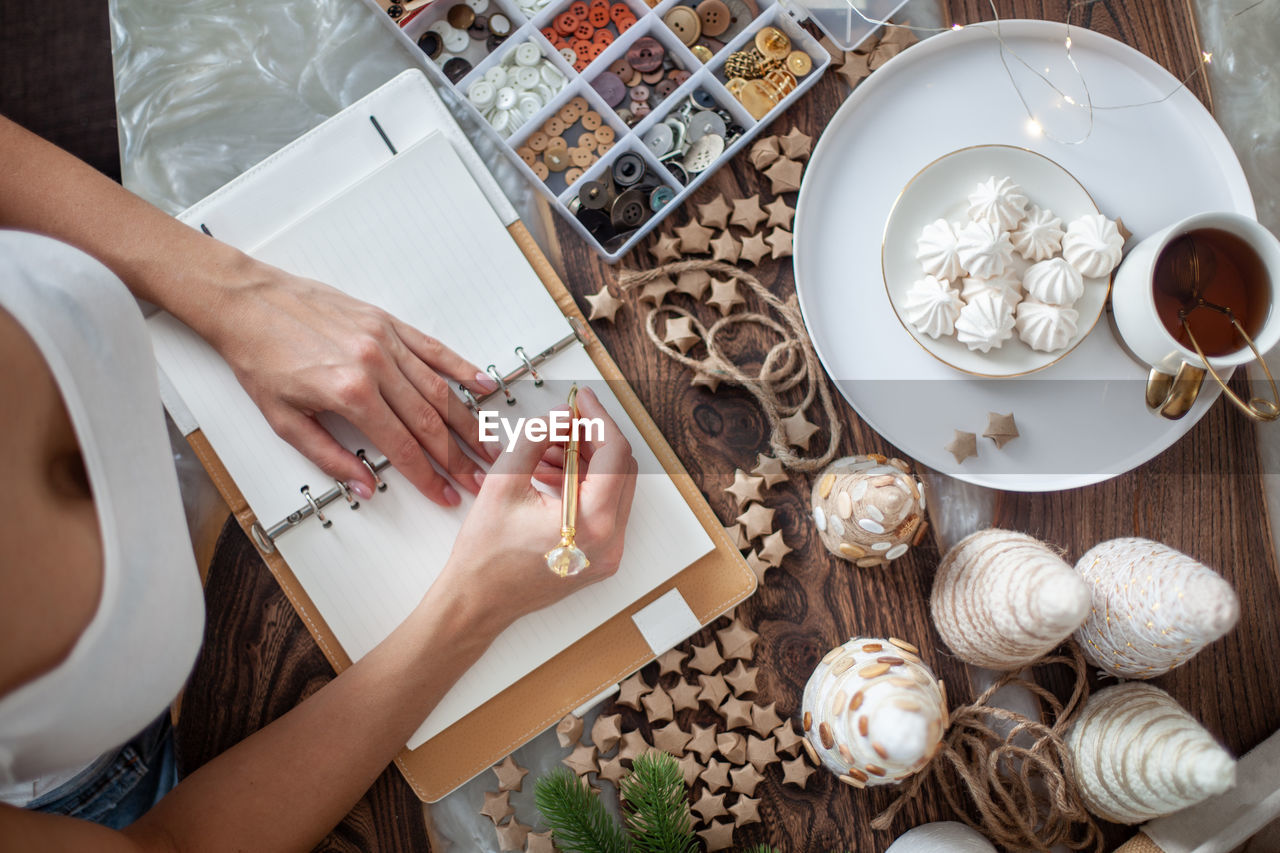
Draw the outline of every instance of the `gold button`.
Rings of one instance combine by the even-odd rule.
[[[789,38],[775,27],[764,27],[756,36],[754,41],[757,49],[768,59],[784,60],[791,51],[791,43]]]
[[[791,52],[786,59],[786,66],[788,71],[798,77],[807,75],[812,69],[812,59],[806,52],[797,50]]]
[[[741,99],[741,93],[747,82],[747,80],[741,77],[729,78],[725,85],[726,89],[736,98]]]
[[[714,55],[708,47],[699,43],[691,48],[691,52],[704,64],[709,62],[713,59]]]
[[[468,29],[475,20],[475,13],[473,9],[464,3],[460,3],[451,7],[447,14],[447,20],[449,25],[457,29],[464,30]]]
[[[664,15],[663,20],[667,25],[685,45],[691,46],[697,41],[701,34],[701,22],[696,12],[688,6],[677,5],[671,9]]]
[[[762,119],[778,102],[776,94],[769,85],[762,80],[749,80],[742,88],[739,98],[745,108],[757,120]]]

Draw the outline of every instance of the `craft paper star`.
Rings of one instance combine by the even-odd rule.
[[[710,853],[726,849],[732,846],[734,827],[731,821],[711,823],[707,828],[696,831],[703,841],[704,849]]]
[[[672,720],[674,716],[674,709],[672,701],[664,689],[656,686],[653,691],[643,697],[641,701],[644,707],[646,715],[650,723],[654,723]]]
[[[766,243],[765,236],[761,233],[753,233],[742,240],[739,260],[757,266],[762,259],[770,254],[771,250]]]
[[[698,762],[697,758],[691,753],[687,752],[678,762],[687,788],[692,788],[703,768]]]
[[[760,207],[758,194],[742,199],[734,200],[734,211],[729,224],[740,226],[748,231],[753,231],[767,218],[767,214]]]
[[[783,761],[782,765],[784,773],[783,783],[792,785],[802,788],[807,788],[808,778],[816,771],[806,763],[805,756],[799,756],[789,761]]]
[[[716,752],[715,736],[717,730],[713,727],[704,727],[695,723],[691,726],[691,738],[687,746],[688,751],[697,753],[700,759],[705,762]]]
[[[792,233],[780,227],[775,227],[765,239],[771,249],[771,258],[775,260],[793,255],[793,237]]]
[[[522,787],[522,780],[529,771],[517,765],[512,757],[508,756],[500,763],[492,768],[499,782],[499,791],[520,791]],[[565,747],[569,744],[560,744]]]
[[[686,353],[701,341],[701,336],[693,328],[691,318],[686,316],[668,317],[663,342],[677,349],[682,353]]]
[[[882,35],[882,30],[875,30],[863,38],[851,53],[858,55],[865,55],[870,53],[880,42]]]
[[[757,692],[758,667],[747,668],[743,660],[739,660],[732,672],[725,676],[725,680],[730,684],[735,695],[741,697]]]
[[[739,509],[749,502],[762,500],[761,490],[764,484],[763,478],[746,474],[742,469],[735,469],[733,484],[723,490],[733,496]]]
[[[802,410],[782,419],[782,425],[789,444],[808,450],[813,435],[819,431],[819,427],[807,420]]]
[[[715,392],[721,382],[721,378],[717,375],[713,373],[699,371],[691,381],[691,386],[696,387],[706,387],[710,392]]]
[[[900,52],[904,48],[900,45],[891,43],[887,41],[882,41],[870,55],[868,65],[871,71],[874,71],[881,67]]]
[[[674,648],[657,657],[657,662],[659,665],[659,676],[673,673],[678,675],[681,670],[681,666],[688,656],[688,653],[678,648]]]
[[[779,459],[758,453],[756,465],[751,472],[764,478],[766,487],[770,488],[789,479],[787,472]]]
[[[620,744],[619,752],[617,757],[622,760],[629,760],[633,761],[635,757],[651,749],[650,745],[639,730],[633,730],[623,734]]]
[[[746,536],[750,541],[772,532],[772,522],[775,513],[774,509],[757,503],[752,505],[735,520],[743,526]]]
[[[638,671],[621,683],[619,692],[615,700],[615,704],[638,711],[642,709],[640,703],[642,697],[652,689],[644,680],[642,674]]]
[[[735,697],[731,697],[724,702],[719,709],[720,714],[724,717],[727,729],[735,729],[750,725],[752,720],[751,712],[752,702]]]
[[[624,776],[629,772],[622,764],[622,756],[618,755],[610,758],[603,758],[599,760],[598,778],[607,780],[617,785]]]
[[[674,261],[680,258],[680,246],[681,242],[679,238],[670,233],[663,233],[649,248],[650,253],[658,265]]]
[[[674,229],[674,233],[679,237],[681,252],[686,255],[691,254],[703,254],[709,250],[709,242],[714,232],[694,219],[692,219],[681,227]]]
[[[756,551],[752,549],[744,558],[748,566],[757,578],[759,584],[764,584],[769,570],[776,567],[761,559]]]
[[[787,133],[779,138],[779,144],[782,155],[787,158],[798,161],[806,159],[812,152],[813,138],[801,131],[797,126],[793,126]]]
[[[767,228],[777,227],[790,230],[794,217],[795,209],[787,205],[784,198],[778,197],[763,208],[769,213],[769,218],[765,224]]]
[[[691,738],[690,734],[679,727],[674,721],[661,728],[654,728],[651,733],[655,747],[677,758],[684,756],[685,748]]]
[[[799,162],[790,159],[780,158],[763,173],[771,182],[771,192],[775,195],[799,190],[802,178],[803,168]]]
[[[754,652],[754,645],[759,635],[744,624],[736,615],[728,626],[716,632],[716,636],[725,652],[726,659],[752,659]]]
[[[580,740],[583,729],[583,723],[582,719],[570,713],[560,720],[556,727],[557,739],[561,747],[567,748],[574,745]]]
[[[699,701],[705,703],[714,710],[729,694],[730,690],[722,675],[700,675],[698,679],[700,686],[700,691],[698,697]]]
[[[1003,449],[1005,444],[1020,436],[1013,414],[1001,414],[990,412],[987,426],[983,436],[991,439],[996,445],[998,449]]]
[[[731,771],[732,788],[737,793],[748,796],[753,796],[758,785],[765,777],[753,766],[749,764]]]
[[[741,764],[746,762],[746,741],[743,735],[733,732],[721,732],[717,737],[717,751],[731,764]]]
[[[744,536],[741,525],[736,522],[730,526],[726,526],[723,528],[730,541],[737,549],[742,550],[749,547],[750,543]]]
[[[725,662],[714,641],[704,646],[693,645],[693,655],[688,666],[701,673],[708,674],[713,672]]]
[[[656,307],[660,306],[668,294],[675,290],[675,285],[668,276],[662,276],[642,286],[638,300],[642,303],[648,303]]]
[[[615,321],[615,315],[625,304],[622,300],[615,297],[606,284],[595,294],[587,296],[586,298],[591,307],[588,320],[603,320],[611,323]]]
[[[776,713],[776,701],[766,706],[753,705],[751,728],[762,737],[766,736],[782,723],[782,718]]]
[[[503,851],[522,851],[531,827],[521,824],[517,820],[513,819],[507,823],[496,828],[499,845],[499,849]]]
[[[713,200],[707,203],[698,205],[698,217],[702,225],[712,228],[722,229],[727,227],[728,218],[731,212],[730,206],[725,200],[723,194],[717,194]]]
[[[735,306],[745,304],[745,301],[738,292],[736,284],[733,280],[724,280],[713,278],[711,284],[711,296],[706,300],[707,304],[718,309],[722,316],[727,316]]]
[[[562,759],[562,763],[580,776],[584,776],[589,773],[597,771],[598,767],[597,756],[597,749],[594,745],[584,744],[579,744],[570,755]]]
[[[777,754],[776,743],[772,737],[762,739],[751,734],[747,740],[747,762],[761,772],[768,766],[780,760]]]
[[[741,249],[740,243],[729,230],[725,230],[710,242],[713,260],[732,264],[738,261]]]
[[[728,814],[724,804],[725,794],[712,794],[710,790],[704,790],[700,798],[691,806],[691,810],[697,813],[701,818],[703,822],[709,822],[716,818]]]
[[[845,60],[837,71],[844,79],[847,85],[852,89],[856,88],[862,80],[869,76],[870,70],[867,55],[850,52],[845,54]]]
[[[484,792],[484,803],[479,813],[488,818],[496,825],[500,823],[513,813],[514,809],[509,802],[510,791],[503,791],[496,792],[488,791]]]
[[[760,559],[773,566],[779,566],[784,557],[793,550],[783,541],[783,532],[779,530],[762,539],[762,546],[758,552]]]
[[[830,57],[832,70],[838,69],[844,60],[845,51],[834,43],[829,37],[824,34],[819,40],[819,44],[826,50]]]
[[[762,171],[778,159],[780,155],[780,147],[778,137],[772,135],[760,139],[750,148],[749,160],[758,171]]]
[[[890,23],[885,25],[885,31],[882,37],[882,43],[891,43],[905,48],[918,42],[918,38],[910,27],[910,22],[899,24]]]
[[[592,725],[591,734],[591,739],[601,755],[610,751],[617,745],[621,737],[621,731],[620,727],[621,715],[617,714],[609,715],[600,714]]]
[[[954,439],[943,448],[951,453],[958,464],[962,464],[967,458],[978,456],[977,450],[976,437],[974,433],[954,430]]]
[[[697,709],[698,703],[699,687],[692,685],[682,678],[668,691],[673,703],[673,707],[676,711]]]
[[[552,831],[548,830],[540,833],[529,833],[526,839],[525,853],[557,853],[552,838]],[[739,803],[735,803],[735,809],[741,802],[740,798]]]
[[[707,762],[705,768],[699,776],[706,786],[706,790],[713,793],[726,788],[729,784],[729,775],[730,765],[711,757]]]
[[[685,270],[676,277],[675,291],[689,296],[697,300],[701,300],[709,287],[711,278],[709,273],[704,270]]]
[[[789,719],[771,733],[778,745],[779,753],[792,755],[796,754],[804,737],[795,731]]]
[[[753,823],[760,823],[761,819],[758,808],[760,799],[739,795],[735,803],[729,807],[729,812],[734,816],[734,826],[741,827]]]

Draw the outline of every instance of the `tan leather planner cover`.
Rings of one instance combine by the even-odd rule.
[[[434,802],[489,767],[587,701],[599,695],[655,657],[631,616],[675,586],[703,626],[751,595],[756,587],[756,578],[611,357],[594,335],[587,337],[586,350],[716,546],[713,550],[477,709],[413,751],[405,748],[395,760],[414,791],[423,801]],[[336,672],[352,664],[279,552],[261,555]],[[526,229],[518,220],[508,230],[565,316],[579,318],[584,329],[590,329],[572,297]],[[187,436],[190,443],[246,534],[257,519],[200,430]]]

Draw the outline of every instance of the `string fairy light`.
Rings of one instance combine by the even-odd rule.
[[[873,27],[893,27],[920,33],[932,34],[976,28],[993,36],[999,44],[999,54],[1003,69],[1027,115],[1026,130],[1033,137],[1043,137],[1064,145],[1079,145],[1087,141],[1094,131],[1094,112],[1102,110],[1124,110],[1156,105],[1166,102],[1188,87],[1191,80],[1213,61],[1212,51],[1202,50],[1200,62],[1170,91],[1161,97],[1146,101],[1112,105],[1095,103],[1086,77],[1078,65],[1073,51],[1072,22],[1076,8],[1094,5],[1101,0],[1072,0],[1067,12],[1063,44],[1066,58],[1083,91],[1083,103],[1049,79],[1051,69],[1046,67],[1043,72],[1031,64],[1009,45],[1002,31],[1002,22],[994,0],[988,0],[994,20],[965,25],[957,23],[945,28],[919,27],[870,18],[850,1],[850,6],[861,19]],[[1010,57],[1034,75],[1059,97],[1067,106],[1083,110],[1088,121],[1083,135],[1075,139],[1063,139],[1051,133],[1037,116],[1009,64]],[[1258,1],[1234,13],[1233,19],[1265,4],[1268,0]]]

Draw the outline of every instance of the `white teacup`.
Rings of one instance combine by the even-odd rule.
[[[1141,241],[1128,254],[1116,272],[1111,295],[1113,314],[1119,334],[1130,351],[1152,368],[1147,388],[1147,405],[1169,419],[1181,418],[1193,405],[1206,372],[1211,374],[1231,400],[1254,419],[1273,421],[1280,413],[1276,403],[1255,398],[1245,402],[1226,386],[1219,373],[1257,359],[1271,380],[1262,356],[1280,342],[1280,311],[1275,310],[1280,288],[1280,241],[1250,217],[1228,212],[1211,212],[1194,215],[1167,227]],[[1155,272],[1158,259],[1173,240],[1198,229],[1217,229],[1234,235],[1249,245],[1260,258],[1267,275],[1253,286],[1268,288],[1266,316],[1253,341],[1230,353],[1205,357],[1175,340],[1158,315],[1155,302]],[[1272,380],[1272,398],[1277,394]]]

